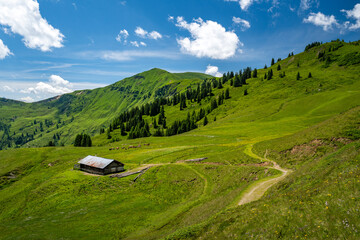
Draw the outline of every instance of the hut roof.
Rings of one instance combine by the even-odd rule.
[[[103,169],[104,168],[110,164],[115,161],[116,162],[123,166],[125,164],[122,164],[122,163],[112,159],[108,159],[94,156],[88,155],[88,156],[84,158],[77,163],[82,164],[90,166],[97,168]]]

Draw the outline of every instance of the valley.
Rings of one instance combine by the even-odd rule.
[[[28,104],[6,99],[0,100],[0,120],[6,126],[0,129],[1,146],[0,159],[0,225],[1,239],[252,239],[325,239],[357,239],[360,235],[359,221],[360,197],[360,94],[359,42],[345,43],[340,40],[309,47],[303,52],[278,61],[265,69],[257,69],[257,76],[252,75],[240,86],[234,86],[235,76],[227,80],[197,73],[174,74],[160,69],[153,69],[99,89],[79,91],[40,102]],[[153,116],[144,114],[140,116],[149,127],[150,137],[129,138],[130,130],[122,134],[120,124],[114,127],[113,122],[122,113],[152,103],[161,97],[172,100],[175,94],[185,94],[189,89],[196,90],[197,86],[211,81],[211,92],[198,101],[186,98],[186,108],[170,102],[163,104],[167,127],[155,127],[154,120],[158,121],[160,112]],[[115,159],[125,164],[125,169],[130,171],[152,166],[134,182],[135,175],[123,178],[88,175],[73,169],[74,164],[87,155]],[[190,118],[195,122],[196,128],[167,136],[167,129],[177,121],[183,121]],[[73,147],[75,136],[81,133],[90,134],[93,147]],[[225,90],[229,88],[229,98],[212,108],[213,101],[217,103]],[[21,134],[33,135],[34,139],[16,143]],[[202,162],[186,162],[183,160],[207,157]],[[165,132],[164,136],[155,136],[157,129]],[[56,146],[46,146],[50,140],[56,140]],[[199,119],[201,108],[206,114]],[[102,128],[110,132],[99,134]],[[131,144],[140,148],[129,148]]]

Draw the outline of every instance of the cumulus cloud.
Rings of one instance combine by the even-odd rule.
[[[128,31],[125,29],[124,29],[120,31],[116,38],[116,41],[121,42],[119,43],[124,42],[125,45],[127,42],[127,38],[129,35]]]
[[[137,27],[135,30],[135,34],[140,37],[145,38],[148,33],[147,31],[140,27]]]
[[[208,65],[206,70],[205,73],[206,74],[211,75],[217,77],[222,77],[222,74],[218,71],[218,67],[216,66],[214,66]]]
[[[227,2],[238,2],[242,10],[246,11],[254,2],[254,0],[224,0]]]
[[[240,25],[242,31],[244,31],[250,28],[251,26],[249,22],[249,21],[242,19],[238,17],[233,17],[232,20],[235,24]]]
[[[51,75],[48,82],[47,83],[43,82],[38,82],[35,87],[30,87],[26,89],[21,90],[20,92],[23,93],[44,94],[58,94],[58,95],[72,92],[72,84],[68,81],[57,75]]]
[[[356,23],[355,24],[351,24],[348,22],[345,23],[345,26],[349,28],[348,29],[352,30],[356,30],[360,28],[360,3],[357,3],[352,10],[341,10],[341,12],[345,12],[346,13],[346,17],[350,19],[355,19],[356,21]]]
[[[162,38],[162,36],[159,32],[155,31],[153,31],[148,34],[148,38],[156,40]]]
[[[49,24],[41,15],[39,9],[39,3],[35,0],[0,0],[0,25],[8,26],[13,33],[21,35],[23,37],[23,41],[27,48],[38,49],[42,51],[51,51],[52,48],[59,48],[64,46],[62,44],[64,36],[60,31]]]
[[[329,16],[322,14],[324,13],[319,12],[317,13],[310,13],[310,15],[302,21],[305,23],[311,23],[317,26],[318,26],[322,27],[324,31],[327,31],[332,29],[333,25],[337,26],[339,25],[337,21],[333,15]]]
[[[12,54],[8,47],[4,44],[2,40],[0,38],[0,59],[4,59],[6,57],[10,55],[12,55]]]
[[[191,34],[191,38],[181,38],[176,40],[181,47],[181,51],[188,54],[195,56],[199,58],[204,57],[208,57],[214,59],[226,59],[234,56],[239,46],[242,46],[242,44],[235,33],[231,31],[227,31],[223,26],[216,22],[208,20],[209,21],[204,21],[200,18],[196,19],[192,23],[188,23],[181,17],[177,17],[177,21],[176,25],[180,28],[188,30]]]
[[[140,45],[146,47],[148,45],[146,43],[142,42],[140,42]]]
[[[135,34],[140,37],[143,38],[147,38],[157,40],[157,39],[161,39],[162,37],[162,36],[159,32],[155,31],[149,32],[140,27],[137,27],[135,30]]]

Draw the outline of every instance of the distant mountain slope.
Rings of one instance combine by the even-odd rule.
[[[61,144],[70,144],[76,134],[82,131],[92,134],[99,130],[100,126],[105,126],[116,116],[123,111],[128,108],[148,102],[159,96],[167,96],[176,92],[184,90],[187,86],[197,83],[211,76],[200,73],[172,73],[159,69],[155,68],[150,70],[122,80],[105,87],[92,90],[82,90],[41,101],[33,103],[25,103],[17,101],[5,99],[0,99],[0,120],[3,125],[11,125],[7,131],[0,129],[0,139],[3,139],[1,148],[20,146],[26,143],[30,146],[43,146],[56,135],[59,135]],[[8,137],[3,134],[11,132],[10,136],[14,141],[7,141],[11,144],[4,144]],[[39,125],[42,121],[42,127]],[[29,142],[33,137],[35,139]]]

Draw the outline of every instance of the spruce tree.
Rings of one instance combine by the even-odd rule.
[[[272,67],[275,63],[275,61],[273,57],[271,61],[271,65]]]
[[[277,67],[277,71],[280,71],[281,69],[280,63]]]
[[[310,71],[308,77],[308,78],[312,78],[312,75]]]
[[[300,73],[298,71],[296,79],[299,80],[300,78]]]
[[[248,95],[248,92],[246,88],[244,91],[244,96]]]
[[[256,78],[257,78],[257,69],[255,68],[253,72],[253,76],[251,77]]]
[[[77,147],[81,146],[82,136],[81,134],[77,134],[75,139],[74,146]]]
[[[264,69],[267,69],[267,65],[265,63]]]
[[[203,125],[206,126],[208,124],[208,120],[206,115],[204,118]]]
[[[225,99],[229,99],[230,97],[229,88],[227,88],[225,92]]]

